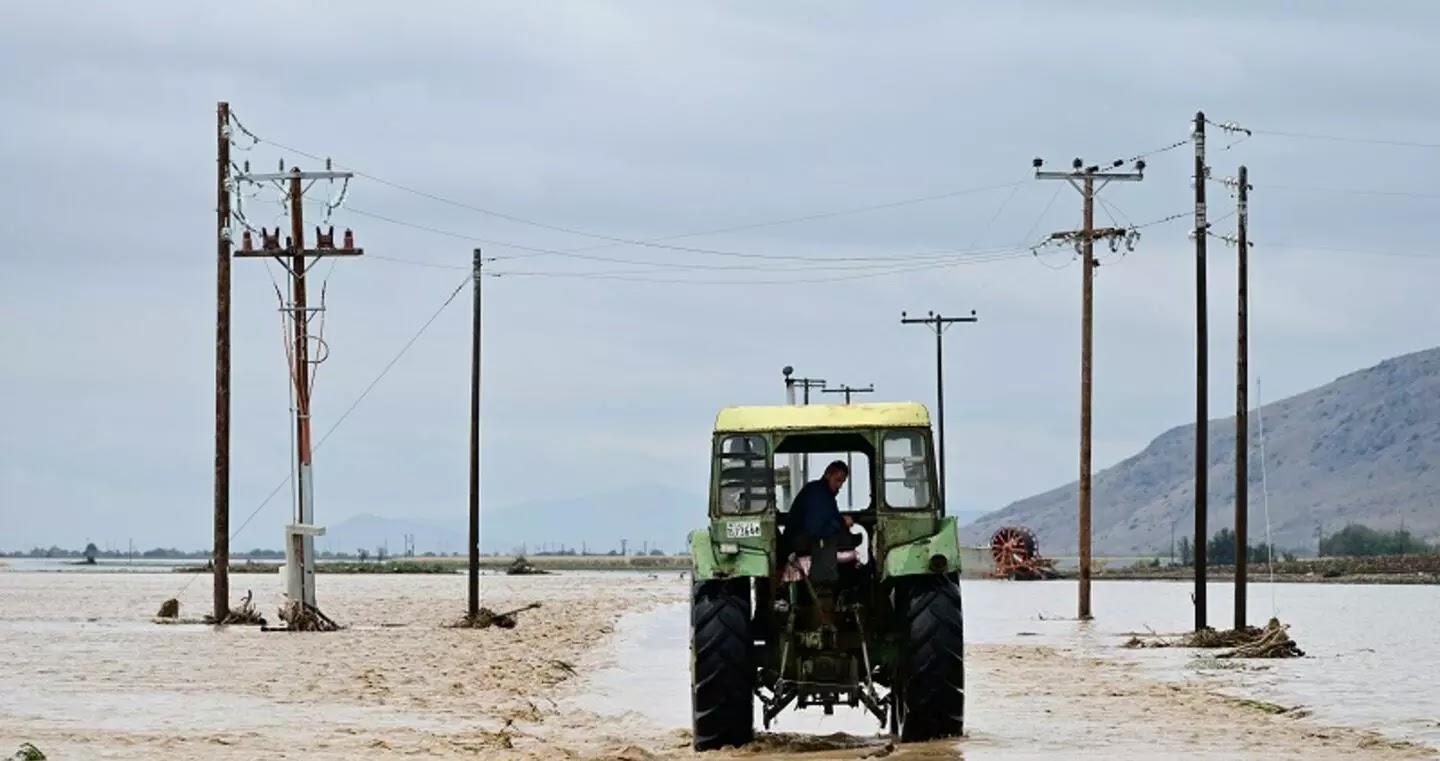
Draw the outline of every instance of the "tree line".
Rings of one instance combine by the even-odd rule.
[[[1440,546],[1430,544],[1416,537],[1403,528],[1395,531],[1381,531],[1359,524],[1348,524],[1338,532],[1321,538],[1318,548],[1319,557],[1366,557],[1440,554]],[[1235,532],[1229,528],[1223,528],[1206,542],[1206,565],[1234,565],[1236,561]],[[1272,544],[1261,543],[1247,547],[1246,562],[1252,565],[1268,563],[1273,558],[1276,562],[1296,560],[1294,553],[1280,550]],[[1178,543],[1176,551],[1180,565],[1189,566],[1194,565],[1194,547],[1188,537],[1182,537]]]

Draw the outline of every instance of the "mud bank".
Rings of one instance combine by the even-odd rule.
[[[320,587],[320,604],[330,616],[351,628],[335,633],[262,633],[256,628],[153,624],[148,617],[160,601],[176,594],[176,582],[171,575],[7,574],[0,581],[0,596],[7,604],[0,617],[0,670],[7,675],[7,688],[0,692],[0,754],[30,740],[51,758],[242,759],[273,757],[316,759],[455,757],[496,759],[604,757],[627,740],[623,733],[611,735],[603,723],[572,715],[561,717],[550,695],[576,675],[576,665],[625,613],[684,598],[688,586],[674,578],[564,576],[484,579],[484,604],[501,610],[539,601],[542,608],[522,614],[516,629],[458,630],[444,626],[464,612],[464,577],[327,577]],[[272,617],[280,596],[276,578],[245,579],[263,613]],[[206,611],[209,584],[195,583],[180,595],[183,616]]]

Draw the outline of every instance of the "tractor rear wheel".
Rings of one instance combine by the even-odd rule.
[[[708,581],[695,584],[692,589],[692,712],[693,746],[696,751],[712,750],[728,746],[741,747],[754,739],[754,688],[756,670],[751,657],[752,645],[749,616],[750,600],[747,580],[736,581]]]
[[[964,632],[962,604],[958,578],[948,574],[912,578],[904,587],[903,613],[907,641],[900,673],[898,704],[903,705],[899,718],[901,742],[920,742],[962,736],[964,728]]]

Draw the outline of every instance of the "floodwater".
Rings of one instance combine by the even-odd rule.
[[[1075,582],[1011,582],[962,580],[968,649],[990,645],[1037,645],[1053,647],[1086,658],[1102,658],[1137,664],[1143,675],[1162,682],[1206,684],[1219,693],[1309,710],[1312,722],[1372,730],[1388,737],[1440,749],[1440,685],[1432,678],[1440,662],[1440,638],[1433,625],[1440,617],[1440,587],[1403,585],[1251,584],[1248,596],[1248,624],[1261,626],[1273,615],[1291,626],[1290,634],[1309,657],[1241,663],[1206,658],[1200,651],[1176,649],[1127,649],[1120,646],[1134,633],[1180,633],[1193,628],[1192,585],[1174,582],[1118,581],[1094,583],[1092,590],[1092,622],[1077,621]],[[682,603],[627,617],[617,628],[618,645],[611,665],[593,675],[575,704],[604,713],[637,713],[664,727],[689,727],[690,716],[688,661],[688,606]],[[967,735],[987,741],[966,747],[965,759],[990,757],[983,746],[1016,748],[1037,741],[1032,723],[1016,720],[1014,702],[990,700],[993,686],[972,671],[967,698]],[[831,717],[818,710],[788,711],[771,727],[773,732],[879,737],[883,727],[864,710],[837,707]],[[1207,586],[1210,625],[1228,629],[1233,623],[1233,586],[1214,582]]]
[[[150,619],[162,600],[178,596],[186,618],[208,611],[210,576],[187,573],[29,573],[57,569],[11,562],[0,575],[0,674],[0,758],[23,741],[33,741],[52,758],[243,759],[282,757],[314,759],[437,757],[507,759],[686,757],[689,751],[687,580],[670,573],[618,572],[482,578],[483,603],[500,611],[543,600],[543,608],[521,614],[515,630],[465,631],[445,627],[464,609],[465,576],[327,575],[319,579],[320,606],[349,629],[331,634],[270,634],[248,627],[157,625]],[[1220,668],[1179,650],[1129,650],[1119,647],[1131,631],[1178,632],[1192,625],[1188,585],[1170,582],[1104,582],[1094,584],[1094,622],[1076,623],[1074,582],[963,581],[967,632],[967,737],[960,742],[901,747],[895,759],[1005,759],[1100,757],[1109,761],[1172,758],[1359,759],[1416,756],[1329,726],[1349,725],[1440,746],[1440,693],[1427,677],[1440,662],[1440,640],[1430,628],[1440,614],[1440,587],[1277,584],[1273,607],[1311,657]],[[835,713],[788,711],[745,759],[810,752],[808,759],[847,759],[887,753],[877,720],[839,707]],[[270,617],[280,598],[277,574],[238,574],[230,579],[235,600],[251,589],[260,611]],[[1224,691],[1314,711],[1306,719],[1275,718],[1212,696]],[[1272,614],[1272,589],[1259,583],[1251,587],[1251,622],[1262,623]],[[1210,585],[1212,624],[1228,627],[1229,587]]]

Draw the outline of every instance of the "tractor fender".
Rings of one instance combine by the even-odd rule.
[[[713,541],[709,527],[691,531],[689,538],[692,560],[693,581],[700,581],[741,577],[769,577],[771,573],[771,557],[765,549],[750,542],[736,541]],[[722,548],[721,544],[728,544],[729,548]],[[727,552],[723,549],[732,549],[736,552]]]
[[[961,570],[960,548],[957,519],[951,515],[939,519],[936,533],[890,548],[886,551],[882,568],[882,578],[936,574],[958,574]]]

